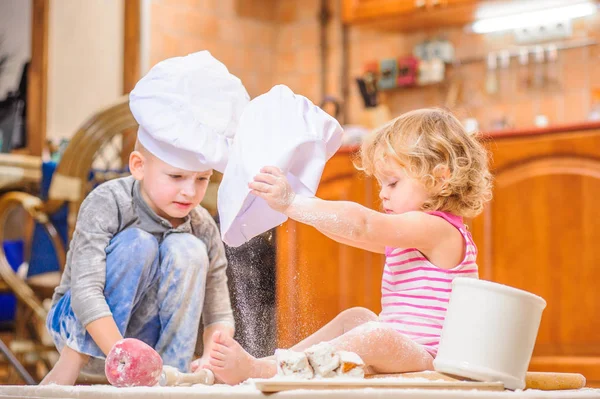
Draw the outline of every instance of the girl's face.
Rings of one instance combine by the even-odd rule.
[[[381,187],[380,194],[384,211],[391,214],[399,214],[411,211],[417,211],[421,210],[423,205],[430,197],[427,189],[420,181],[410,176],[404,168],[397,166],[395,167],[380,167],[376,176]]]

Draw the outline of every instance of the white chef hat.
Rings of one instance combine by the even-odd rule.
[[[243,110],[249,101],[249,96],[241,82],[237,77],[229,73],[225,65],[216,59],[206,50],[184,56],[171,58],[157,63],[136,85],[130,95],[130,108],[139,125],[138,139],[145,148],[158,158],[175,167],[192,171],[200,171],[215,169],[222,172],[227,162],[229,148]]]
[[[315,196],[325,164],[341,145],[343,131],[337,120],[332,117],[303,96],[297,95],[284,85],[277,85],[268,92],[252,100],[245,110],[240,120],[235,140],[231,148],[230,157],[218,192],[218,207],[223,241],[231,246],[239,246],[254,237],[284,222],[288,217],[271,209],[264,200],[251,194],[248,185],[264,166],[273,165],[283,170],[295,191],[300,195]]]

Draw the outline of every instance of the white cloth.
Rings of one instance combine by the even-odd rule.
[[[249,96],[240,80],[229,72],[224,64],[216,59],[207,51],[201,51],[186,56],[167,59],[156,64],[136,85],[130,94],[130,108],[140,126],[138,130],[138,139],[145,148],[160,159],[175,167],[192,171],[204,171],[210,169],[215,169],[222,172],[225,168],[230,145],[243,110],[249,101]]]
[[[325,164],[340,146],[343,130],[336,120],[303,96],[297,95],[284,85],[277,85],[268,92],[252,100],[242,115],[231,151],[229,160],[218,193],[218,207],[223,241],[231,246],[239,246],[254,237],[284,222],[288,217],[271,209],[264,200],[251,194],[248,185],[264,166],[277,166],[285,172],[295,192],[305,196],[315,196]]]

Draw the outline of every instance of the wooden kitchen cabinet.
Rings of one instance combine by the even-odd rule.
[[[380,311],[380,289],[384,258],[383,256],[340,244],[326,237],[312,227],[290,220],[277,229],[276,235],[277,261],[277,307],[278,347],[288,347],[298,342],[333,318],[342,310],[356,306],[365,306],[376,312]],[[324,171],[317,195],[322,199],[355,201],[376,208],[378,201],[378,188],[375,180],[366,178],[353,167],[351,152],[340,151],[329,161]]]
[[[574,372],[583,373],[592,385],[600,386],[600,290],[596,288],[600,278],[600,124],[546,131],[516,132],[492,135],[486,144],[490,151],[494,176],[494,199],[486,207],[484,213],[469,223],[479,250],[480,277],[526,290],[541,296],[547,300],[530,370]],[[277,229],[277,303],[278,347],[290,347],[329,321],[341,311],[354,306],[364,306],[376,312],[380,312],[380,284],[384,257],[342,245],[327,238],[311,227],[289,221]],[[375,209],[379,208],[378,188],[375,181],[366,178],[353,168],[350,151],[337,153],[327,164],[317,196],[328,199],[356,201]]]
[[[547,301],[530,368],[534,370],[580,372],[595,384],[600,384],[600,292],[596,287],[600,279],[600,168],[600,125],[592,129],[582,127],[569,131],[527,135],[496,137],[489,145],[493,159],[493,170],[495,178],[494,198],[482,215],[472,221],[473,236],[479,250],[478,262],[481,278],[521,288],[541,296]]]
[[[477,5],[480,1],[474,0],[342,0],[342,18],[344,23],[351,25],[363,25],[392,30],[407,31],[418,29],[438,28],[444,26],[461,25],[471,22]]]
[[[415,12],[421,8],[420,4],[425,4],[425,0],[343,0],[343,20],[347,23],[353,23],[379,18],[404,16]]]

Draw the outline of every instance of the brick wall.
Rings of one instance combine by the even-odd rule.
[[[242,79],[252,97],[265,92],[276,83],[283,83],[317,103],[327,94],[342,98],[342,29],[340,19],[340,0],[327,0],[332,16],[327,29],[326,88],[322,93],[319,17],[320,0],[152,0],[151,63],[170,57],[204,49],[208,49]],[[514,58],[511,67],[498,73],[499,91],[494,95],[485,94],[486,62],[479,62],[452,69],[451,76],[462,77],[462,95],[453,110],[462,118],[469,116],[479,119],[481,129],[490,129],[493,120],[506,115],[516,127],[532,126],[536,114],[547,115],[551,123],[570,123],[584,120],[591,106],[591,89],[600,88],[600,68],[594,67],[600,59],[600,46],[560,51],[559,60],[546,71],[556,78],[556,84],[542,89],[531,89],[523,82],[536,71],[532,64],[527,70],[519,69]],[[485,57],[488,51],[501,49],[514,44],[510,35],[476,35],[466,33],[460,28],[428,33],[400,34],[350,27],[348,31],[349,46],[347,116],[347,123],[359,123],[363,103],[353,79],[361,73],[364,62],[410,54],[414,45],[428,37],[443,34],[455,45],[457,58],[480,56]],[[386,93],[381,97],[395,115],[419,107],[445,105],[447,84],[424,88],[398,89]],[[575,21],[574,36],[600,38],[600,16]]]
[[[242,80],[251,96],[255,96],[270,88],[272,77],[275,71],[275,50],[277,23],[275,17],[274,8],[277,4],[275,0],[260,0],[261,7],[249,7],[245,6],[259,1],[248,0],[244,1],[226,0],[154,0],[151,4],[150,62],[152,66],[160,60],[201,50],[208,50],[228,67],[230,71]]]
[[[151,5],[151,65],[166,58],[206,49],[227,65],[231,72],[241,78],[252,98],[267,91],[275,84],[284,83],[317,102],[321,96],[318,83],[320,74],[319,51],[319,25],[317,17],[320,0],[305,0],[301,8],[297,1],[261,0],[154,0]]]

